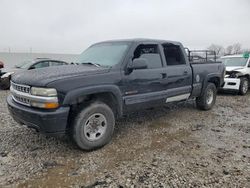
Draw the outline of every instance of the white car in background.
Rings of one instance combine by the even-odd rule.
[[[238,91],[240,95],[245,95],[248,91],[250,84],[250,59],[249,54],[242,54],[238,55],[233,55],[221,57],[220,60],[221,61],[223,62],[226,68],[225,83],[223,87],[223,90],[231,90]]]

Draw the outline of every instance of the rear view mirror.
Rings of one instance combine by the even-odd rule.
[[[128,68],[133,69],[146,69],[148,67],[147,64],[147,59],[143,58],[136,58],[138,59],[134,59],[131,66]]]

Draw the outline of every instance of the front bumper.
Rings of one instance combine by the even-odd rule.
[[[241,80],[238,78],[225,78],[224,81],[225,82],[224,85],[222,89],[225,90],[239,90],[240,88],[240,84]]]
[[[68,107],[61,107],[55,110],[51,111],[37,109],[29,107],[16,103],[12,98],[12,96],[8,96],[7,100],[8,106],[9,111],[14,120],[20,124],[26,125],[30,128],[33,128],[40,132],[47,134],[60,135],[65,133],[67,128],[68,117],[70,108]]]

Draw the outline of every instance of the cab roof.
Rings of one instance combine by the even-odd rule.
[[[166,43],[170,43],[176,45],[181,45],[181,43],[176,41],[166,40],[155,39],[143,38],[136,38],[132,39],[123,39],[111,40],[103,41],[96,44],[103,43],[110,43],[115,42],[113,43],[120,42],[132,42],[130,43],[135,42],[141,43],[145,42],[160,43],[162,44]]]

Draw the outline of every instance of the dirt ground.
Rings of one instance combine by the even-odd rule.
[[[133,114],[118,121],[112,142],[103,148],[92,152],[82,152],[65,137],[59,139],[47,137],[25,127],[17,125],[9,115],[5,101],[8,91],[0,91],[0,187],[249,187],[250,183],[250,93],[246,96],[240,96],[232,94],[219,94],[215,107],[210,111],[200,111],[196,109],[194,101],[171,105],[164,108],[147,110]]]

